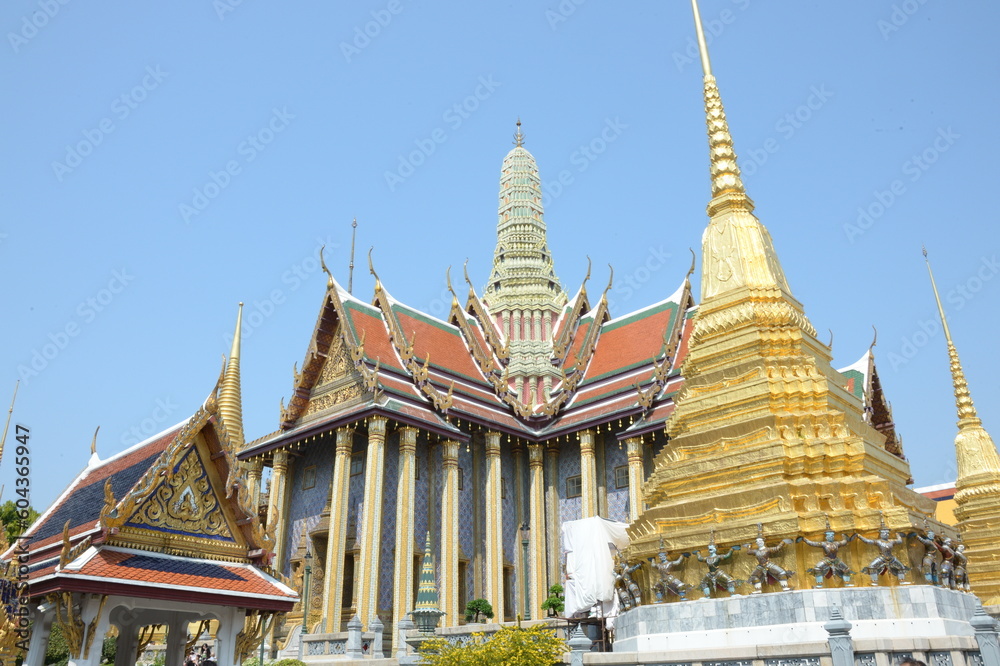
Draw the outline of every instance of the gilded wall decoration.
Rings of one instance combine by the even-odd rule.
[[[160,531],[182,532],[188,534],[233,540],[233,536],[207,474],[197,453],[192,448],[180,461],[172,474],[153,492],[127,524],[132,527],[143,527]]]

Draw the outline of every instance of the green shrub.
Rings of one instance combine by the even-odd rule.
[[[555,666],[563,664],[563,655],[568,649],[565,641],[555,635],[555,631],[541,626],[537,626],[527,629],[512,626],[503,628],[488,638],[479,633],[473,635],[470,641],[462,645],[453,644],[442,638],[435,638],[425,641],[420,648],[421,663],[430,666],[493,666],[500,664],[507,666]]]
[[[480,616],[490,620],[495,616],[491,605],[486,599],[475,599],[468,602],[465,612],[466,622],[479,621]]]

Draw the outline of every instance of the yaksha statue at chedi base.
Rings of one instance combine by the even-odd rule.
[[[968,558],[964,553],[966,546],[960,543],[955,550],[954,559],[954,568],[953,572],[954,580],[954,587],[952,588],[966,592],[971,592],[971,588],[967,572]]]
[[[806,571],[815,576],[816,583],[815,588],[822,588],[825,577],[840,576],[846,587],[853,587],[850,578],[855,573],[839,556],[839,550],[850,542],[853,538],[843,535],[840,541],[835,540],[835,534],[830,525],[828,516],[826,522],[826,529],[824,533],[824,541],[816,542],[800,536],[798,541],[803,541],[811,547],[822,548],[825,557],[813,567]]]
[[[705,599],[710,598],[713,592],[723,588],[728,590],[729,594],[737,597],[736,587],[743,584],[743,581],[734,578],[720,568],[721,564],[731,558],[735,552],[739,550],[740,546],[732,546],[726,555],[718,555],[713,529],[711,534],[707,557],[702,557],[701,552],[697,550],[695,554],[700,562],[706,563],[708,571],[699,583]]]
[[[926,535],[924,536],[917,534],[916,537],[920,543],[924,545],[925,549],[925,553],[922,559],[921,570],[927,582],[934,585],[939,584],[939,546],[935,532],[928,527],[928,522],[925,518],[924,525]]]
[[[639,586],[630,575],[641,567],[641,562],[630,566],[623,554],[618,556],[614,570],[615,576],[615,586],[620,602],[626,611],[641,605],[641,592]]]
[[[880,515],[881,525],[878,539],[869,539],[859,534],[856,536],[864,543],[877,546],[879,554],[868,566],[863,568],[863,572],[871,575],[871,586],[878,586],[878,576],[888,572],[898,577],[899,583],[905,585],[910,583],[904,579],[909,569],[893,554],[893,548],[904,543],[904,536],[898,533],[895,539],[890,539],[890,531],[884,521],[884,517]]]
[[[747,543],[748,554],[757,558],[757,565],[748,580],[755,588],[753,594],[758,594],[762,592],[762,587],[765,582],[771,584],[775,581],[779,582],[784,592],[791,589],[788,584],[788,579],[795,575],[795,571],[787,570],[770,560],[771,556],[779,554],[787,545],[794,542],[790,539],[784,539],[776,546],[768,547],[765,542],[762,523],[757,523],[758,535],[755,541],[755,547]]]
[[[690,556],[690,553],[684,553],[675,560],[670,560],[666,551],[664,542],[661,537],[659,551],[656,560],[651,563],[652,568],[659,573],[659,580],[655,582],[652,587],[655,594],[657,603],[662,603],[667,597],[669,593],[676,595],[682,600],[687,600],[686,594],[693,588],[679,579],[671,573],[673,567],[681,565],[685,558]]]

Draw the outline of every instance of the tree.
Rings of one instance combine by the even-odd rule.
[[[510,626],[503,628],[488,638],[480,633],[473,634],[472,639],[464,644],[454,644],[443,638],[436,638],[425,641],[420,648],[421,663],[430,666],[494,666],[499,663],[508,666],[554,666],[563,664],[563,654],[569,650],[564,640],[557,637],[554,630],[539,626],[524,628]]]
[[[553,614],[558,614],[563,612],[565,607],[564,601],[562,595],[565,589],[559,584],[554,584],[549,589],[549,596],[541,603],[541,610],[551,610]]]
[[[466,621],[471,622],[479,622],[481,616],[487,619],[493,619],[494,613],[491,605],[486,599],[475,599],[469,601],[465,610]]]
[[[6,539],[9,544],[13,543],[15,538],[18,536],[41,515],[30,506],[23,510],[19,510],[13,500],[8,500],[0,506],[0,523],[4,525]]]
[[[51,629],[44,659],[44,664],[49,665],[64,666],[68,663],[69,655],[69,649],[61,630],[57,624],[53,623]]]

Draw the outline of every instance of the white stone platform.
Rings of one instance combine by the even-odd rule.
[[[778,645],[825,642],[829,636],[822,626],[830,620],[831,607],[838,606],[844,618],[853,624],[851,636],[854,640],[961,636],[970,637],[975,635],[969,621],[976,609],[976,598],[971,594],[925,585],[814,589],[641,606],[618,617],[615,622],[614,652],[653,652],[745,647],[765,644]]]

